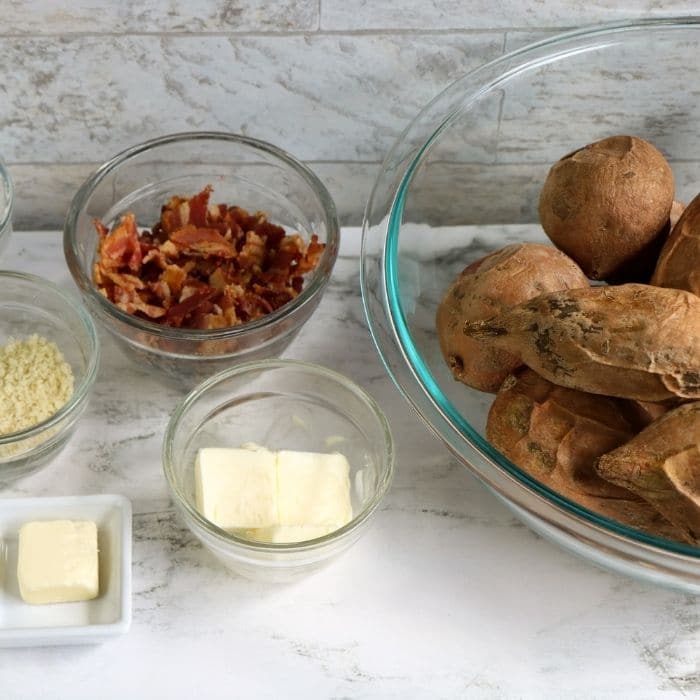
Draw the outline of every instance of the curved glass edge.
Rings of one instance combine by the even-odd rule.
[[[635,543],[622,543],[614,550],[608,547],[601,547],[599,542],[585,533],[578,531],[574,537],[565,535],[554,525],[520,508],[497,493],[499,500],[519,519],[534,531],[552,543],[565,547],[573,554],[585,561],[591,561],[597,565],[624,575],[633,576],[642,574],[647,581],[700,595],[700,579],[698,578],[696,561],[686,558],[676,560],[674,570],[670,572],[665,561],[661,561],[661,553],[658,560],[639,561]]]
[[[63,245],[64,257],[72,276],[82,293],[101,311],[138,330],[169,340],[226,340],[283,323],[298,310],[305,306],[326,287],[336,262],[340,245],[340,227],[335,203],[326,187],[310,168],[287,152],[267,142],[250,137],[227,132],[202,131],[198,132],[181,132],[159,137],[131,147],[114,156],[91,172],[75,194],[67,212],[63,230]],[[102,180],[111,172],[129,160],[152,149],[188,140],[195,141],[217,140],[240,144],[265,153],[281,161],[296,171],[309,185],[319,199],[326,217],[327,235],[326,247],[316,268],[306,281],[300,294],[285,305],[260,319],[228,328],[207,330],[189,329],[185,332],[180,329],[173,329],[140,318],[121,310],[97,292],[90,278],[82,268],[72,235],[85,202]]]
[[[5,205],[0,212],[0,236],[4,233],[6,228],[11,226],[12,217],[14,206],[14,183],[10,173],[4,162],[0,159],[0,186],[4,191],[4,197],[6,201]]]
[[[164,471],[169,488],[183,512],[201,529],[224,543],[238,545],[252,551],[269,552],[304,552],[335,543],[353,534],[368,520],[377,509],[391,486],[395,468],[395,450],[392,432],[386,416],[373,397],[361,387],[344,375],[315,363],[283,359],[267,359],[241,364],[215,374],[202,382],[183,398],[173,411],[165,431],[161,455]],[[267,543],[244,539],[217,526],[202,516],[198,510],[192,506],[175,482],[172,466],[174,462],[172,451],[173,436],[183,415],[201,396],[214,387],[230,378],[249,373],[262,372],[275,369],[282,370],[288,369],[304,371],[331,379],[353,393],[364,402],[381,427],[381,431],[384,438],[383,453],[383,470],[374,496],[361,512],[344,526],[320,537],[296,543]]]
[[[533,480],[491,446],[461,417],[441,391],[413,344],[399,301],[396,255],[403,205],[412,176],[429,146],[461,108],[484,90],[484,83],[492,86],[517,72],[551,58],[552,48],[561,47],[560,55],[583,49],[599,48],[598,38],[624,33],[646,33],[652,30],[677,30],[698,29],[700,18],[667,18],[656,20],[619,23],[568,32],[523,48],[492,61],[455,82],[423,109],[394,145],[386,158],[367,205],[363,225],[362,267],[361,280],[365,312],[373,339],[386,369],[401,392],[421,417],[461,460],[468,458],[482,460],[482,465],[471,465],[480,477],[498,493],[530,512],[538,511],[521,503],[522,489],[514,491],[513,486],[521,483],[543,502],[556,507],[568,517],[564,527],[570,530],[576,519],[597,529],[600,535],[611,536],[618,542],[630,539],[653,555],[657,551],[688,557],[695,562],[700,556],[699,548],[652,536],[625,526],[589,511]],[[511,484],[500,478],[503,474],[484,473],[484,467],[491,472],[504,469]],[[384,210],[378,213],[380,194],[384,196]],[[452,102],[453,109],[446,111],[443,102]],[[474,444],[464,444],[465,433]],[[398,171],[400,178],[391,185]],[[440,426],[430,424],[435,419]]]

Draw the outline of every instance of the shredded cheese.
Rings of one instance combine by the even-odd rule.
[[[67,403],[73,392],[73,375],[70,366],[55,343],[42,336],[35,334],[23,340],[10,339],[4,346],[0,346],[0,436],[29,428],[49,418]]]

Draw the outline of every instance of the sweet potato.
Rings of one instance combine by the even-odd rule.
[[[646,426],[663,415],[676,406],[670,402],[664,403],[656,403],[644,401],[633,401],[634,410],[636,410],[638,419]]]
[[[651,284],[659,286],[686,290],[700,295],[700,193],[690,203],[685,209],[678,220],[660,253],[657,264],[651,279]]]
[[[669,218],[669,233],[675,226],[679,220],[685,210],[686,206],[682,201],[674,200],[672,204],[670,213]]]
[[[436,323],[441,350],[456,379],[478,390],[493,392],[497,391],[505,377],[521,364],[520,360],[508,352],[474,340],[465,336],[461,330],[465,321],[486,318],[545,292],[588,285],[588,280],[578,266],[565,255],[553,247],[531,243],[510,245],[485,257],[466,267],[444,295],[436,314]]]
[[[488,440],[509,459],[537,480],[567,498],[599,514],[652,534],[674,539],[683,538],[682,533],[674,528],[650,505],[627,489],[604,480],[594,471],[594,464],[599,457],[632,439],[642,426],[635,402],[581,392],[556,386],[525,367],[507,380],[491,406],[486,429]]]
[[[555,384],[599,394],[655,402],[677,397],[688,399],[700,399],[700,298],[688,292],[637,284],[628,284],[614,287],[593,287],[544,294],[488,320],[467,322],[463,330],[468,337],[486,341],[521,358],[524,363]]]
[[[645,256],[645,251],[654,248],[654,241],[663,233],[668,221],[674,194],[674,180],[670,166],[662,154],[650,143],[637,137],[622,135],[603,139],[570,153],[552,166],[542,190],[539,202],[540,222],[551,240],[578,263],[587,275],[595,279],[619,278],[621,269],[629,270],[634,260]]]
[[[631,491],[643,498],[680,529],[691,542],[700,543],[700,402],[693,402],[674,409],[652,423],[629,442],[600,457],[595,467],[598,474],[605,479]]]
[[[668,239],[671,232],[681,215],[685,207],[681,202],[674,200],[670,211],[669,218],[661,233],[640,250],[638,254],[630,259],[616,270],[614,274],[608,276],[607,281],[612,284],[621,284],[631,282],[649,284],[657,264],[661,252]]]

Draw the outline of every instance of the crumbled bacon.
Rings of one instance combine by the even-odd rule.
[[[266,243],[264,239],[253,231],[248,231],[246,234],[245,242],[240,251],[238,258],[238,262],[241,268],[246,269],[255,269],[260,270],[265,261],[266,249]]]
[[[126,213],[118,224],[108,233],[104,233],[105,227],[100,222],[96,222],[96,227],[100,235],[99,258],[103,269],[118,270],[125,267],[134,272],[139,272],[142,260],[142,254],[134,214]]]
[[[170,234],[170,240],[183,254],[201,257],[218,257],[228,259],[236,256],[236,248],[228,241],[216,229],[200,227],[189,223]]]
[[[209,301],[216,291],[210,289],[193,291],[189,287],[190,292],[183,300],[178,303],[174,304],[167,310],[166,319],[168,325],[176,327],[181,327],[185,319],[203,307],[205,307],[207,311],[213,308]]]
[[[208,203],[213,188],[209,186],[191,198],[174,196],[163,206],[159,220],[152,229],[139,232],[133,214],[127,213],[110,229],[97,219],[95,225],[99,238],[97,261],[94,266],[94,280],[100,292],[124,311],[172,327],[205,329],[224,328],[262,317],[289,302],[301,292],[305,275],[316,267],[325,247],[314,234],[307,244],[299,234],[287,234],[283,228],[269,222],[263,212],[250,213],[240,207]]]

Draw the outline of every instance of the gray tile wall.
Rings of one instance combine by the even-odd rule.
[[[308,162],[330,188],[344,223],[359,224],[371,184],[388,149],[420,107],[461,74],[531,40],[560,29],[594,22],[694,12],[696,2],[541,0],[535,2],[431,0],[169,0],[4,0],[0,20],[0,154],[10,167],[17,184],[15,227],[20,228],[60,228],[70,198],[87,173],[97,164],[129,145],[163,133],[195,129],[231,130],[269,140]],[[497,109],[491,117],[504,146],[492,174],[494,194],[502,172],[526,192],[535,191],[525,158],[507,144],[522,115],[514,106],[512,123],[500,121]],[[505,221],[523,213],[522,200],[505,198],[496,218]],[[430,203],[436,215],[450,204],[437,197]],[[452,177],[449,161],[436,181]],[[476,151],[473,163],[490,162]],[[556,119],[542,128],[557,129]]]

